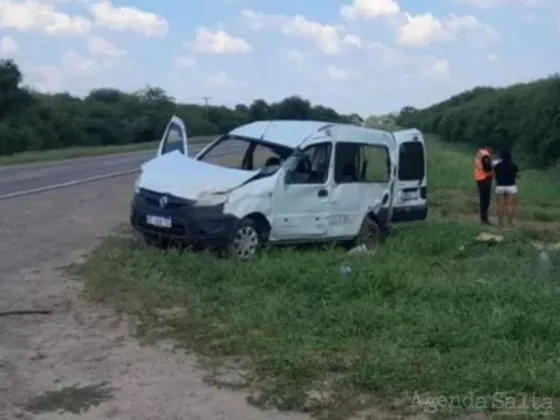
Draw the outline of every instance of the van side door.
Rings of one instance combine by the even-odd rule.
[[[323,141],[308,145],[300,151],[291,156],[284,165],[274,194],[273,215],[272,227],[270,239],[276,241],[302,242],[329,236],[328,217],[330,213],[331,190],[330,175],[330,168],[332,157],[332,141]]]

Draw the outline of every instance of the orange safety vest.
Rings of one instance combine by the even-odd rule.
[[[483,170],[482,159],[485,156],[490,156],[490,152],[486,149],[482,148],[483,149],[479,149],[474,159],[474,177],[476,181],[480,181],[485,179],[494,175],[493,169],[489,174]]]

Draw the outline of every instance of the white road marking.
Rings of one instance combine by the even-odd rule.
[[[127,175],[135,173],[140,171],[140,168],[130,170],[114,172],[110,173],[87,178],[76,180],[66,182],[22,191],[18,191],[11,193],[0,195],[0,200],[12,198],[56,189],[68,187],[94,181],[106,179],[114,177]]]
[[[0,196],[0,200],[8,199],[47,191],[57,189],[73,186],[90,182],[121,176],[132,174],[138,172],[142,169],[140,168],[130,170],[114,172],[110,173],[82,179],[69,181],[62,183],[45,186],[27,190],[23,190],[1,195]],[[198,144],[193,148],[198,149],[193,153],[195,154],[199,153],[206,145],[202,144]],[[214,157],[226,156],[230,154],[233,150],[217,154]],[[140,152],[131,152],[123,155],[137,154]],[[70,163],[74,159],[70,159],[66,162]],[[94,156],[98,158],[102,156]],[[111,156],[117,156],[116,154]]]

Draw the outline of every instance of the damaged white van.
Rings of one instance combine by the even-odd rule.
[[[425,143],[421,133],[414,129],[394,133],[351,125],[316,121],[277,120],[251,122],[219,137],[193,157],[188,157],[188,143],[187,130],[182,120],[174,115],[168,124],[155,158],[145,163],[135,184],[130,220],[133,227],[149,241],[178,241],[207,248],[227,250],[229,254],[245,260],[253,257],[263,245],[307,243],[323,241],[346,241],[351,244],[375,247],[391,221],[412,221],[425,219],[427,215],[427,184]]]

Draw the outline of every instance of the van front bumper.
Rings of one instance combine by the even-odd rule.
[[[158,203],[163,194],[142,190],[133,197],[131,205],[130,223],[135,230],[142,234],[154,237],[173,240],[204,247],[224,247],[229,245],[239,222],[235,216],[224,213],[224,205],[200,206],[194,206],[194,202],[167,195],[168,202],[163,207]],[[171,227],[154,226],[146,222],[149,216],[165,217],[171,220]]]

